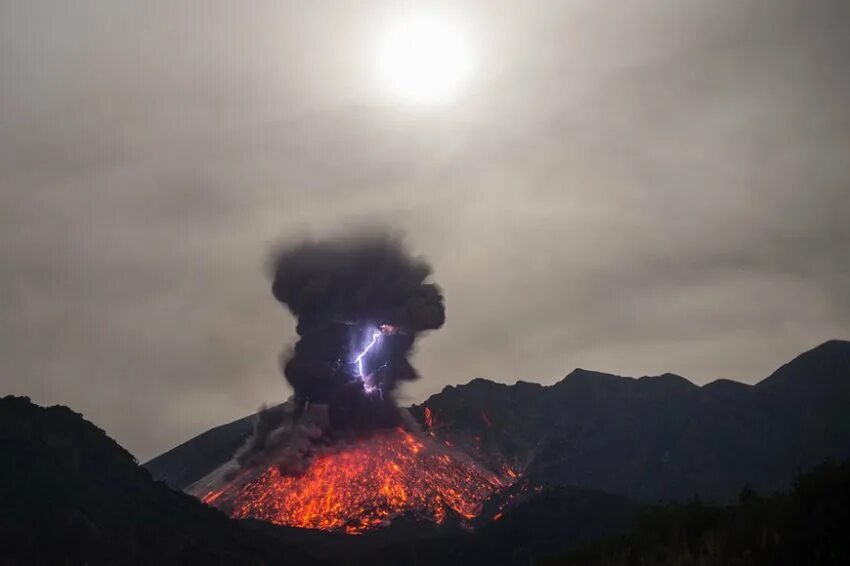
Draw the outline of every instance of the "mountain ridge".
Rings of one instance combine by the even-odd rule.
[[[673,378],[684,382],[696,388],[703,388],[714,385],[719,382],[724,383],[729,382],[748,387],[755,387],[763,384],[775,376],[783,374],[792,368],[797,368],[804,363],[809,366],[813,360],[821,360],[825,357],[836,357],[844,360],[850,369],[850,340],[836,339],[830,339],[801,353],[782,365],[765,377],[755,383],[748,383],[728,378],[719,378],[700,385],[693,382],[686,377],[670,372],[655,375],[633,376],[626,376],[579,367],[575,368],[558,381],[548,385],[519,379],[513,383],[506,383],[479,376],[471,379],[465,383],[445,386],[441,391],[432,395],[431,397],[438,395],[447,389],[460,388],[481,382],[509,387],[520,386],[531,386],[544,388],[555,387],[574,376],[585,377],[616,378],[633,381],[667,379]]]
[[[253,566],[398,563],[406,555],[415,563],[500,564],[528,563],[536,555],[565,552],[592,541],[625,532],[643,506],[622,496],[575,488],[534,489],[518,483],[487,502],[472,531],[448,520],[439,525],[411,516],[399,516],[390,525],[357,536],[273,525],[259,521],[232,519],[192,497],[154,481],[135,459],[104,431],[65,406],[40,407],[24,397],[0,397],[0,444],[5,458],[0,467],[0,563],[10,566],[38,564],[84,564],[89,566],[183,564],[249,565]]]
[[[227,565],[314,564],[318,561],[261,533],[232,520],[188,495],[174,491],[153,480],[145,469],[139,466],[134,457],[99,428],[69,408],[62,406],[40,407],[25,397],[0,397],[0,448],[4,457],[0,469],[0,562],[10,566],[36,564],[87,564],[91,565],[136,564],[192,564],[201,563]]]
[[[782,489],[797,468],[808,468],[828,457],[850,457],[850,418],[843,409],[850,398],[850,341],[831,340],[799,355],[754,385],[722,379],[699,386],[674,373],[632,378],[577,368],[550,386],[520,380],[510,385],[476,377],[463,385],[450,385],[409,410],[423,424],[425,406],[431,410],[437,435],[463,442],[479,438],[485,450],[499,453],[540,483],[598,489],[647,501],[700,495],[709,499],[726,500],[735,496],[745,482],[766,490]],[[152,474],[178,490],[195,480],[185,470],[207,471],[227,460],[226,450],[217,450],[215,459],[192,461],[193,439],[144,464]],[[236,446],[250,434],[248,416],[237,427],[226,425],[201,434],[219,436],[220,445]]]

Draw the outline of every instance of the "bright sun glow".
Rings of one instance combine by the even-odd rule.
[[[469,78],[473,60],[473,53],[468,36],[458,22],[448,15],[430,12],[405,14],[390,22],[387,32],[378,43],[377,68],[379,79],[388,91],[406,101],[421,104],[431,104],[445,101],[455,95]]]

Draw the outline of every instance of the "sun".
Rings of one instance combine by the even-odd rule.
[[[458,94],[469,79],[473,63],[473,51],[469,35],[459,21],[450,15],[436,12],[415,12],[402,14],[389,22],[386,32],[379,39],[377,49],[377,74],[382,87],[389,93],[405,102],[417,104],[433,104],[447,101]]]

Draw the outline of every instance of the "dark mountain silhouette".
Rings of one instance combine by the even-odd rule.
[[[0,562],[6,566],[51,564],[86,565],[121,565],[198,564],[221,565],[368,564],[412,563],[429,564],[525,564],[533,557],[569,551],[591,541],[627,531],[641,506],[621,496],[573,488],[533,489],[524,484],[488,503],[487,515],[491,518],[508,496],[514,502],[498,521],[480,521],[475,532],[402,518],[389,527],[359,537],[282,527],[256,521],[235,521],[192,498],[151,479],[150,474],[104,432],[66,407],[38,407],[25,398],[11,396],[0,399],[0,447],[5,458],[0,466]]]
[[[550,388],[521,383],[510,387],[481,380],[456,388],[450,387],[426,401],[444,435],[472,435],[481,437],[487,445],[527,465],[527,477],[544,484],[566,484],[624,494],[648,501],[669,498],[686,498],[694,495],[721,500],[733,498],[746,482],[765,490],[783,489],[796,469],[809,469],[827,457],[846,458],[850,452],[850,342],[831,341],[799,356],[754,387],[724,380],[698,387],[672,374],[632,379],[578,369]]]
[[[560,554],[606,537],[627,532],[637,516],[641,506],[623,497],[587,490],[572,488],[548,488],[529,495],[526,499],[507,509],[501,519],[480,525],[474,532],[456,532],[439,536],[423,536],[420,529],[415,536],[398,537],[395,525],[386,532],[375,532],[365,537],[325,539],[323,557],[339,564],[350,566],[385,564],[438,564],[442,566],[495,565],[518,565],[531,564],[540,557]],[[289,545],[300,538],[300,533],[292,533],[290,529],[280,538]]]
[[[545,485],[569,485],[621,494],[647,501],[689,497],[696,494],[708,499],[731,500],[746,482],[764,491],[783,489],[796,469],[809,469],[828,457],[846,458],[850,453],[850,341],[829,341],[796,358],[753,387],[724,379],[699,387],[679,376],[667,374],[636,379],[577,369],[552,386],[521,382],[509,386],[479,379],[458,387],[449,387],[410,410],[422,422],[426,405],[436,417],[435,431],[442,436],[463,441],[477,438],[489,450],[503,454],[525,470],[528,478]],[[250,417],[206,432],[145,464],[153,476],[180,490],[226,461],[250,433]]]
[[[799,566],[843,566],[850,561],[850,462],[827,462],[807,473],[794,476],[789,492],[764,497],[746,485],[732,505],[710,506],[695,498],[688,501],[639,506],[623,498],[590,491],[565,488],[548,488],[509,510],[502,520],[490,523],[473,533],[407,541],[396,544],[371,546],[368,540],[335,541],[324,556],[344,565],[409,564],[451,566],[487,565],[642,566]]]
[[[436,525],[402,517],[395,520],[391,526],[357,536],[276,526],[256,521],[246,521],[248,525],[276,539],[286,546],[297,548],[329,563],[349,566],[382,564],[459,565],[512,565],[529,564],[536,558],[564,553],[610,536],[627,533],[643,506],[620,496],[573,488],[548,488],[528,493],[505,511],[499,520],[479,523],[474,531]]]
[[[239,447],[243,445],[252,432],[255,415],[251,415],[226,424],[213,428],[176,447],[144,464],[153,477],[164,482],[174,489],[183,489],[230,459]]]
[[[522,382],[509,386],[478,379],[460,387],[450,387],[410,410],[421,419],[426,405],[436,417],[435,432],[443,437],[497,451],[525,467],[524,483],[490,501],[472,533],[401,517],[389,527],[358,537],[281,527],[255,521],[236,521],[157,481],[105,433],[66,407],[38,407],[25,398],[0,398],[0,562],[4,564],[384,564],[532,564],[550,556],[553,564],[814,564],[846,564],[850,464],[826,465],[796,478],[790,494],[759,498],[746,482],[763,494],[789,484],[795,470],[811,468],[828,456],[842,459],[850,455],[848,415],[850,380],[850,343],[834,340],[800,356],[754,387],[724,380],[699,387],[674,374],[632,379],[577,369],[553,387]],[[209,431],[147,464],[150,470],[181,488],[227,459],[251,432],[251,417]],[[678,497],[683,502],[693,493],[732,501],[741,492],[737,505],[711,507],[695,501],[647,506],[616,492],[651,499]],[[498,520],[489,521],[507,498],[514,500]],[[643,517],[631,532],[635,517]]]
[[[850,561],[850,544],[846,536],[850,521],[850,463],[823,465],[813,472],[797,477],[789,494],[762,498],[750,489],[743,490],[736,505],[710,508],[698,500],[645,507],[619,495],[566,487],[528,489],[521,485],[509,496],[518,498],[497,521],[480,522],[475,532],[465,533],[403,519],[389,527],[360,537],[279,527],[255,521],[235,521],[181,493],[151,479],[132,457],[99,429],[65,407],[40,408],[25,398],[0,398],[0,448],[5,456],[0,470],[0,561],[8,566],[49,564],[88,565],[230,564],[249,565],[330,564],[511,565],[551,564],[619,566],[681,564],[758,566],[804,564],[836,566]]]
[[[732,564],[743,566],[836,566],[850,564],[850,469],[850,462],[839,464],[827,462],[809,473],[795,477],[790,493],[763,497],[747,487],[742,491],[736,504],[725,507],[709,507],[698,500],[657,506],[643,511],[636,525],[627,536],[591,544],[562,556],[546,559],[543,564],[571,566],[648,566],[674,564],[682,566],[724,566]]]
[[[0,562],[6,566],[52,564],[122,565],[199,564],[221,565],[314,564],[306,555],[257,530],[251,529],[202,504],[190,496],[174,491],[152,479],[147,471],[136,464],[135,459],[102,431],[66,407],[40,407],[21,397],[5,397],[0,400],[0,535]]]

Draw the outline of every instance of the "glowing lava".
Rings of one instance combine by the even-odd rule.
[[[254,518],[280,525],[344,532],[356,534],[387,524],[399,515],[410,514],[441,523],[451,514],[463,520],[471,520],[481,513],[484,502],[496,491],[512,484],[517,475],[507,467],[500,474],[489,471],[461,452],[448,448],[429,436],[418,435],[399,429],[382,431],[331,452],[317,456],[305,474],[298,476],[284,476],[272,465],[247,480],[239,478],[223,489],[209,492],[201,499],[223,510],[235,518]]]

